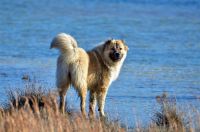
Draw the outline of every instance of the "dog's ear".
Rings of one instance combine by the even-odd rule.
[[[126,44],[125,40],[121,39],[120,41],[124,44]]]
[[[125,50],[128,51],[129,49],[127,45],[125,45]]]
[[[105,41],[105,45],[106,45],[111,43],[113,39],[111,39],[113,38],[109,39]]]
[[[125,40],[122,39],[121,41],[124,45],[126,51],[130,50],[129,49],[127,45],[126,44]]]
[[[109,39],[105,41],[103,49],[104,51],[106,47],[110,44],[111,44],[113,39]]]

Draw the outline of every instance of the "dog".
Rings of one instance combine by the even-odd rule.
[[[64,33],[60,33],[53,39],[51,43],[50,48],[56,48],[60,50],[60,54],[57,60],[56,83],[58,90],[60,98],[60,109],[63,114],[65,110],[65,99],[66,93],[71,84],[76,90],[80,98],[80,106],[82,114],[86,117],[86,112],[85,108],[87,91],[91,92],[90,93],[89,98],[90,105],[89,103],[89,116],[94,117],[95,113],[96,101],[99,109],[99,114],[101,117],[105,117],[104,110],[104,106],[107,93],[109,87],[113,81],[117,79],[118,76],[123,63],[127,55],[128,47],[123,40],[110,39],[104,42],[98,46],[91,50],[86,52],[84,49],[78,47],[77,41],[73,37],[69,35]]]

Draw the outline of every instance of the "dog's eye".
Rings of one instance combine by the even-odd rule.
[[[114,46],[112,49],[113,50],[115,50]]]
[[[119,49],[122,50],[122,48]]]

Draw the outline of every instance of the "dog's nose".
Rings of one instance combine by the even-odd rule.
[[[120,53],[116,52],[115,51],[114,55],[117,59],[118,58],[120,57]]]

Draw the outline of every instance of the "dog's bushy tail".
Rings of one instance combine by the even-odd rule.
[[[50,48],[55,48],[59,49],[61,53],[69,52],[78,47],[77,41],[70,35],[65,33],[61,33],[59,34],[53,39],[51,43]]]

